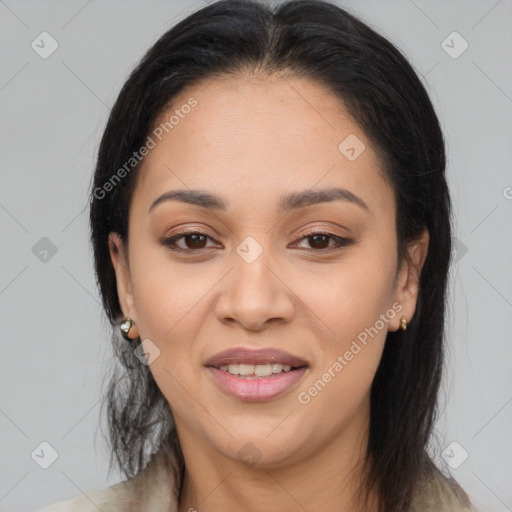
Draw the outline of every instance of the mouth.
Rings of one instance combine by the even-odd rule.
[[[281,350],[270,348],[253,350],[240,347],[220,352],[206,361],[205,366],[219,369],[231,373],[232,375],[249,376],[268,376],[309,366],[307,361],[297,356]]]
[[[281,395],[290,390],[304,375],[309,367],[308,362],[299,357],[277,349],[271,349],[251,350],[243,348],[236,348],[218,354],[207,361],[205,365],[222,391],[241,400],[252,402],[269,400]]]

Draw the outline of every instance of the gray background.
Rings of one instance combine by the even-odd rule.
[[[206,3],[201,1],[91,1],[77,0],[65,2],[0,0],[0,100],[2,145],[0,203],[1,242],[0,291],[2,354],[0,361],[0,426],[1,430],[0,511],[31,512],[55,501],[117,482],[119,475],[107,477],[107,451],[98,424],[103,374],[110,352],[106,321],[102,315],[92,271],[87,224],[87,192],[98,144],[109,110],[128,73],[149,46],[173,24]],[[454,204],[457,257],[451,276],[448,366],[442,394],[442,415],[437,426],[439,434],[438,453],[456,441],[454,450],[436,458],[459,466],[451,471],[480,507],[489,511],[512,511],[512,377],[512,240],[511,236],[512,204],[511,140],[512,126],[512,1],[371,0],[337,2],[381,32],[401,48],[424,79],[445,131],[449,161],[448,174]],[[49,58],[43,59],[30,46],[43,30],[49,32],[60,46]],[[45,440],[59,453],[56,461],[46,470],[37,465],[51,452],[39,447]],[[441,43],[456,30],[470,45],[457,59],[447,54],[462,49],[462,40],[449,38],[445,49]],[[52,241],[57,252],[53,253],[45,237]]]

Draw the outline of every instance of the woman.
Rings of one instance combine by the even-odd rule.
[[[163,35],[144,57],[125,84],[113,108],[101,142],[91,196],[91,224],[96,272],[106,312],[114,328],[114,347],[122,365],[112,377],[106,400],[113,458],[127,478],[125,482],[50,506],[46,511],[228,511],[235,510],[438,511],[474,510],[461,486],[438,470],[426,450],[438,412],[436,406],[442,372],[446,284],[451,250],[450,201],[446,180],[443,135],[428,95],[408,62],[391,43],[339,7],[319,0],[290,1],[273,9],[252,1],[223,0],[200,9]]]

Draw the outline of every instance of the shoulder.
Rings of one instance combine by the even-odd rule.
[[[130,481],[126,481],[101,490],[89,490],[66,500],[56,502],[41,510],[40,512],[98,512],[99,509],[103,512],[124,512],[130,510],[135,504],[133,500],[133,494],[130,490]]]
[[[452,478],[446,476],[436,468],[433,471],[430,477],[424,479],[413,500],[413,506],[411,512],[478,512],[476,508],[472,505],[468,496],[458,483]]]
[[[140,510],[150,510],[154,512],[175,512],[177,508],[177,497],[179,492],[180,478],[180,469],[176,455],[171,449],[163,447],[151,459],[144,469],[133,478],[103,489],[86,491],[67,500],[55,502],[39,512],[99,512],[140,512]]]

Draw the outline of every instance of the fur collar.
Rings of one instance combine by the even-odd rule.
[[[177,477],[179,469],[175,452],[168,448],[163,448],[154,455],[143,471],[131,480],[127,480],[101,490],[94,490],[83,493],[68,500],[55,503],[40,512],[47,512],[108,512],[140,512],[141,510],[155,512],[178,512],[178,497],[179,481]],[[434,478],[425,484],[416,496],[409,512],[478,512],[471,505],[466,503],[455,482],[438,472]]]

